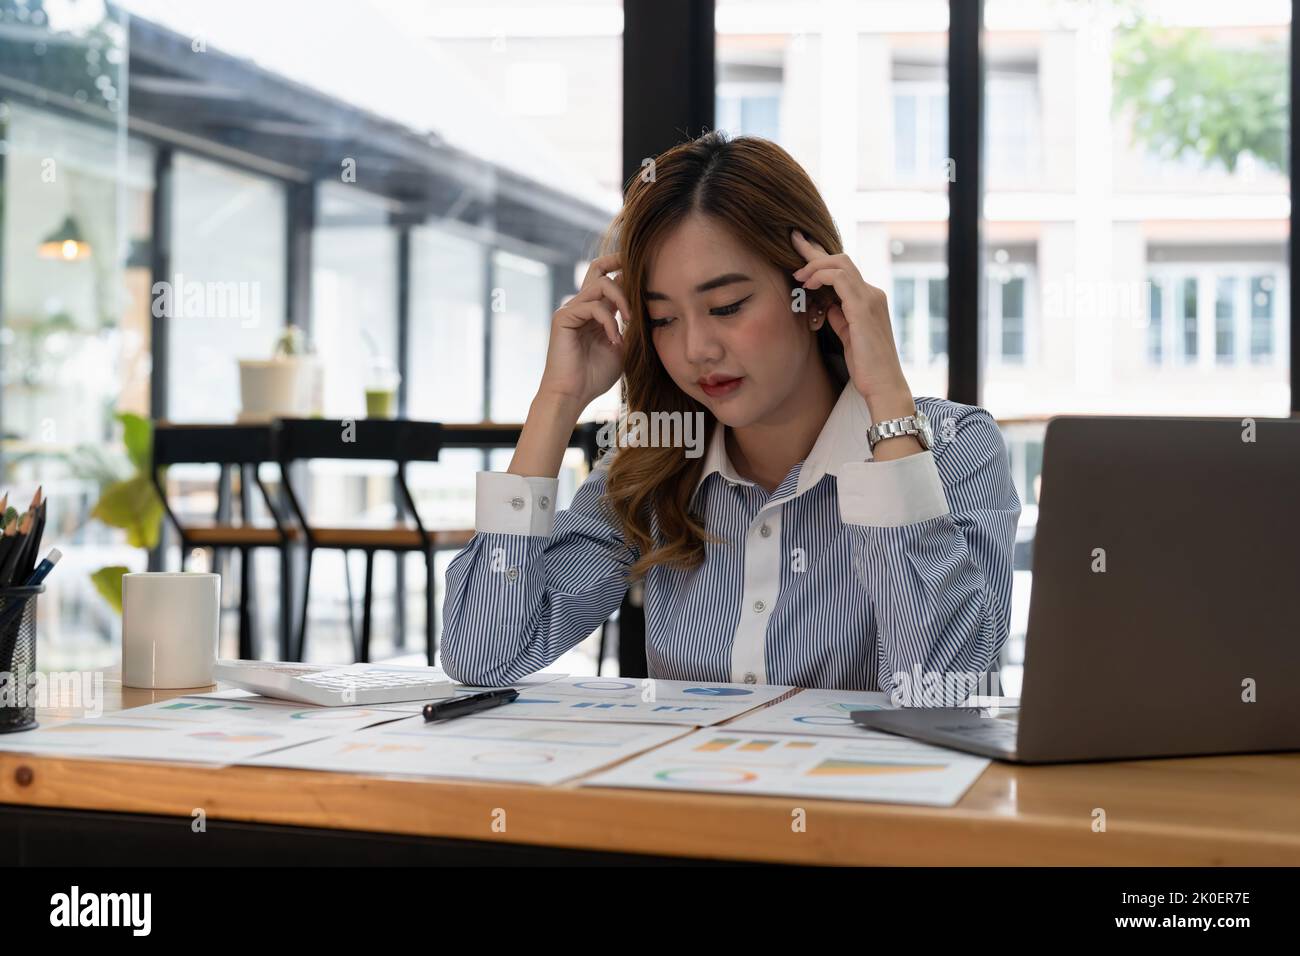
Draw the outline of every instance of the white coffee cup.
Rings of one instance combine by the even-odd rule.
[[[188,688],[213,685],[218,646],[220,601],[220,575],[216,573],[188,572],[137,572],[124,574],[122,581],[122,682],[124,686],[140,688]]]

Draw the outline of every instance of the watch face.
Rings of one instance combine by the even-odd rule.
[[[932,448],[933,443],[933,430],[928,416],[923,413],[918,412],[916,416],[916,420],[920,433],[920,441],[924,449]]]

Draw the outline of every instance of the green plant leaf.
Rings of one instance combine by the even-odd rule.
[[[97,590],[114,609],[118,613],[122,613],[122,577],[129,572],[129,568],[122,566],[107,566],[97,570],[91,574],[91,579]]]
[[[123,443],[130,459],[135,468],[147,475],[152,465],[152,436],[153,429],[151,421],[137,414],[129,413],[118,413],[115,417],[124,425]]]
[[[1167,28],[1139,19],[1135,25],[1117,32],[1114,49],[1114,110],[1132,107],[1134,138],[1163,160],[1170,161],[1185,155],[1198,158],[1204,169],[1220,165],[1231,174],[1245,154],[1253,155],[1266,169],[1287,171],[1287,131],[1289,120],[1287,51],[1276,42],[1244,48],[1217,46],[1205,30]]]
[[[90,515],[108,525],[126,530],[128,544],[133,547],[150,548],[155,547],[159,539],[163,508],[153,485],[145,475],[137,475],[133,478],[113,483],[106,487]]]

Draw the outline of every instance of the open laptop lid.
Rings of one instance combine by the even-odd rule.
[[[1064,416],[1047,424],[1034,557],[1018,750],[1029,759],[1084,759],[1300,749],[1300,420]]]

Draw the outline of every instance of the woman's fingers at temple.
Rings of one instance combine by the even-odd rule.
[[[596,278],[618,270],[621,266],[621,254],[616,252],[600,256],[592,260],[584,277],[583,285],[584,289]]]

